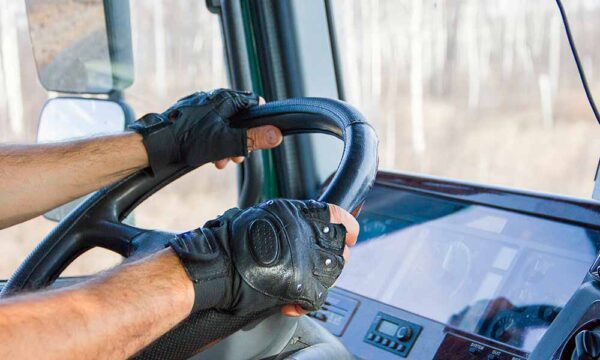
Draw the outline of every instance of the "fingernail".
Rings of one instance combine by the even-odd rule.
[[[267,131],[266,137],[269,144],[276,144],[278,141],[278,136],[275,130],[273,129],[271,129]]]

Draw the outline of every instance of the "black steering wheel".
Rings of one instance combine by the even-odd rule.
[[[98,191],[64,218],[39,244],[14,273],[3,289],[1,296],[7,296],[25,290],[41,289],[52,284],[69,264],[86,251],[95,247],[102,247],[118,253],[125,257],[135,256],[164,246],[165,240],[171,234],[155,231],[150,231],[123,224],[122,220],[138,205],[155,192],[193,169],[188,167],[173,166],[152,176],[148,171],[142,170]],[[281,129],[284,135],[317,132],[336,136],[345,142],[341,161],[335,174],[319,200],[336,204],[349,211],[358,209],[364,200],[375,178],[377,167],[377,138],[373,129],[359,112],[347,104],[336,100],[316,98],[300,98],[273,102],[251,109],[232,121],[232,126],[250,128],[265,125],[274,125]],[[259,318],[237,316],[212,310],[194,313],[169,332],[141,351],[136,357],[146,359],[177,359],[190,357],[215,340],[224,338]]]

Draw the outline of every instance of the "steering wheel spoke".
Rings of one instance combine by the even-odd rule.
[[[85,237],[85,243],[89,248],[100,247],[116,252],[124,257],[130,257],[134,251],[133,241],[137,238],[148,232],[148,231],[129,225],[122,223],[114,222],[106,220],[100,220],[86,229],[81,235]]]

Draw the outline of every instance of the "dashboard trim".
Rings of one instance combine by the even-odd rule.
[[[545,193],[471,183],[463,181],[425,175],[402,172],[379,171],[375,183],[377,185],[390,187],[447,198],[460,201],[497,208],[574,224],[591,228],[600,229],[600,202],[593,199],[585,199]]]
[[[446,336],[443,342],[447,339],[448,335],[463,339],[467,341],[479,343],[489,349],[501,351],[503,354],[507,354],[519,358],[527,358],[529,355],[529,353],[514,347],[501,342],[496,341],[474,333],[470,333],[447,325],[445,325],[444,332]],[[441,344],[436,355],[444,353]]]

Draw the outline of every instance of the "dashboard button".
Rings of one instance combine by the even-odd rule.
[[[498,360],[500,359],[499,355],[494,353],[490,353],[489,355],[488,353],[487,360]]]
[[[474,343],[472,343],[469,347],[468,351],[473,355],[478,355],[482,353],[484,349],[484,348],[482,345]]]
[[[409,340],[412,335],[412,331],[410,327],[406,326],[403,326],[399,328],[396,335],[399,340],[404,341]]]
[[[374,339],[375,335],[373,333],[370,333],[367,335],[367,339],[371,341]]]
[[[308,314],[310,315],[310,316],[318,320],[323,321],[327,321],[327,317],[324,313],[320,312],[313,312]]]
[[[397,318],[379,311],[372,321],[368,329],[364,334],[364,342],[368,343],[380,349],[401,357],[406,357],[413,347],[418,339],[419,335],[423,329],[423,326],[408,321],[403,319]],[[370,340],[369,334],[373,334],[373,339]]]

